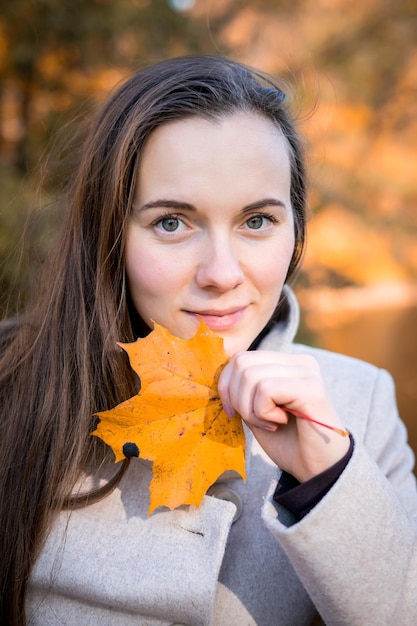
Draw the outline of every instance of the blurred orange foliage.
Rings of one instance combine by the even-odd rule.
[[[0,14],[0,169],[10,181],[10,169],[23,176],[45,150],[51,129],[65,123],[80,101],[95,103],[135,67],[164,57],[191,52],[224,54],[281,76],[293,89],[294,108],[300,112],[300,128],[306,137],[311,186],[312,213],[308,251],[302,279],[306,285],[360,285],[393,280],[415,280],[417,276],[417,178],[415,174],[417,130],[417,5],[411,0],[364,0],[357,4],[347,0],[318,0],[312,4],[301,0],[256,0],[250,3],[237,0],[205,0],[188,3],[188,10],[175,10],[168,0],[121,0],[120,5],[101,1],[44,11],[54,0],[31,4],[21,0],[6,0]],[[4,210],[8,210],[10,199],[4,198]]]

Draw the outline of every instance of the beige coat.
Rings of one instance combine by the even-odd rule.
[[[298,307],[290,292],[291,314],[286,323],[273,329],[259,347],[310,353],[319,361],[333,402],[356,443],[351,461],[333,488],[303,520],[295,524],[288,513],[275,505],[271,498],[279,472],[248,434],[248,483],[233,478],[216,485],[217,493],[205,497],[200,508],[186,507],[173,511],[156,511],[148,518],[148,487],[152,469],[147,462],[135,459],[118,488],[104,500],[70,514],[61,513],[34,568],[27,605],[28,623],[34,626],[78,626],[102,624],[108,626],[187,624],[191,626],[303,626],[311,623],[317,607],[326,624],[353,626],[392,625],[413,626],[417,625],[417,555],[416,540],[417,490],[412,470],[414,457],[406,443],[405,429],[397,414],[392,380],[386,372],[353,359],[307,347],[291,344],[298,324]],[[242,507],[240,518],[233,522],[237,509],[233,501]]]

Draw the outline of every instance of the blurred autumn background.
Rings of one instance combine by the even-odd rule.
[[[24,305],[30,279],[36,282],[36,269],[46,252],[60,215],[53,205],[66,168],[50,169],[58,160],[57,146],[64,157],[71,156],[65,148],[92,107],[135,68],[170,56],[197,52],[223,54],[281,76],[293,84],[301,129],[306,137],[310,171],[312,212],[307,255],[296,286],[304,314],[300,340],[363,358],[391,370],[397,384],[399,406],[410,432],[410,442],[417,452],[417,280],[417,0],[314,0],[16,0],[2,0],[0,15],[0,314],[10,314]]]

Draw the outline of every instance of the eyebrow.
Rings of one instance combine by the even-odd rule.
[[[147,210],[149,209],[165,207],[168,208],[180,209],[183,210],[196,211],[195,207],[189,203],[172,200],[164,199],[157,199],[157,200],[146,203],[138,208],[139,211]]]
[[[157,199],[157,200],[146,203],[138,208],[139,211],[162,207],[180,210],[195,211],[197,210],[195,206],[187,202],[183,202],[167,199]],[[277,206],[287,209],[286,204],[280,200],[275,198],[265,198],[242,207],[242,213],[264,208],[268,206]]]
[[[247,212],[250,211],[264,208],[268,206],[276,206],[281,207],[285,209],[287,208],[285,203],[278,199],[274,198],[266,198],[255,202],[248,205],[243,208],[243,212]]]

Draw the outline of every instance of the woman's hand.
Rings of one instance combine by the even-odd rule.
[[[318,364],[313,357],[306,355],[298,355],[267,351],[237,352],[224,369],[219,380],[219,393],[227,413],[231,415],[235,412],[239,413],[269,457],[281,468],[303,482],[327,469],[343,457],[349,448],[349,439],[302,418],[296,418],[290,414],[292,409],[332,426],[343,428],[327,394]]]

